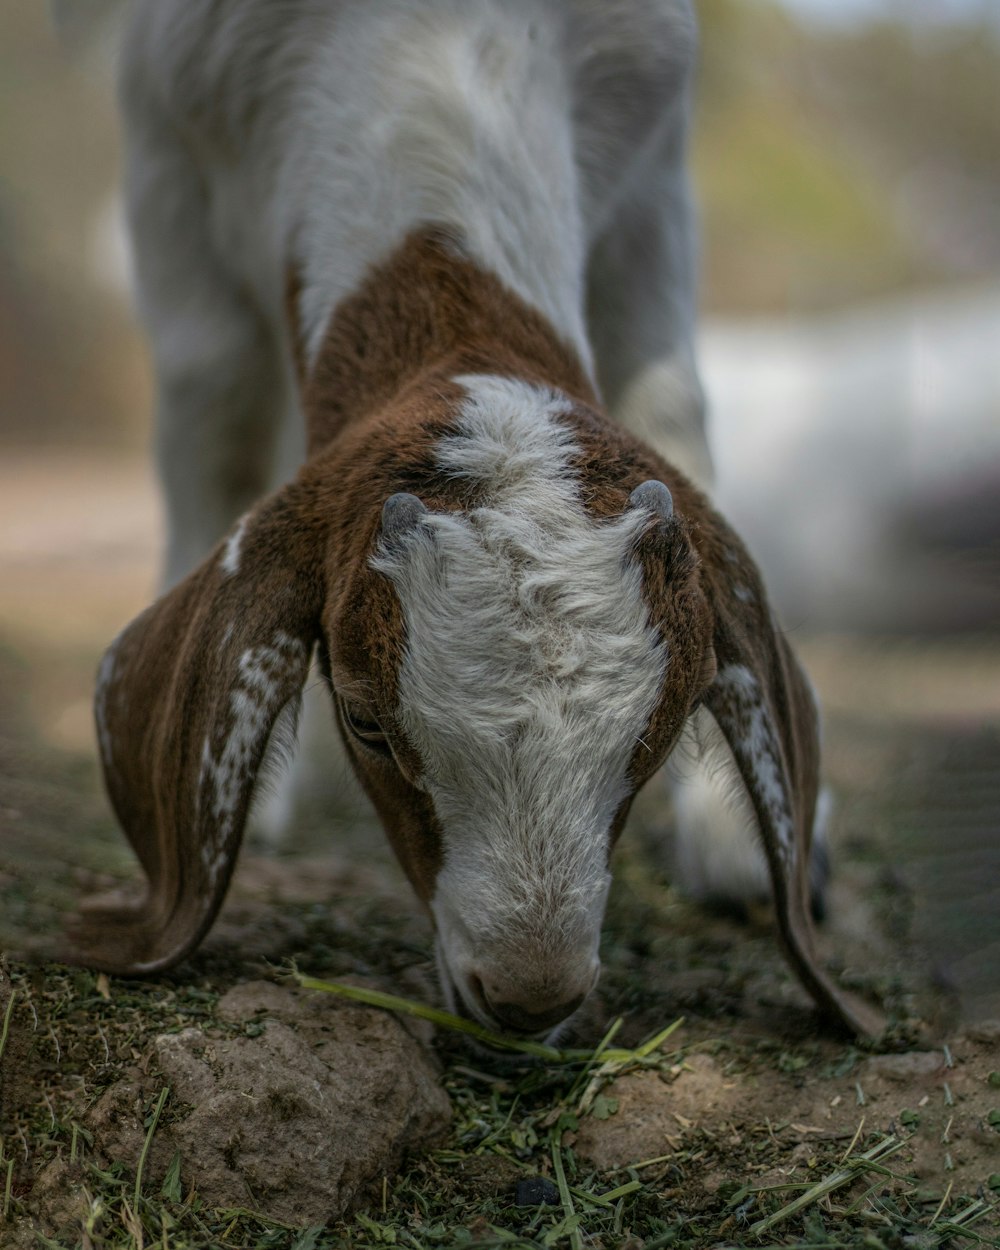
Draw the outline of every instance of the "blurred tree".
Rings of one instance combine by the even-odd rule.
[[[711,311],[805,311],[878,296],[901,288],[955,280],[1000,269],[1000,217],[997,185],[1000,178],[1000,113],[995,92],[1000,76],[1000,35],[996,22],[912,24],[901,8],[894,18],[841,30],[805,25],[773,0],[699,0],[702,46],[694,161],[704,220],[706,308]]]

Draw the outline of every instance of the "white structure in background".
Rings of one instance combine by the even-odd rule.
[[[756,554],[789,625],[824,626],[880,625],[888,622],[900,597],[910,598],[912,571],[900,566],[895,537],[899,520],[922,506],[935,507],[948,495],[962,505],[963,483],[982,484],[991,473],[997,485],[995,522],[1000,533],[1000,287],[933,295],[796,320],[708,321],[701,336],[701,366],[709,398],[711,440],[716,463],[718,501]]]

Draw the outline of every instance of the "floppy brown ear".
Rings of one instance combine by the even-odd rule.
[[[792,966],[822,1011],[855,1033],[875,1037],[884,1031],[885,1021],[879,1012],[856,996],[836,985],[822,968],[815,953],[810,908],[808,868],[819,776],[818,717],[811,689],[781,631],[775,625],[757,569],[735,534],[716,516],[695,531],[702,562],[702,580],[715,614],[714,641],[717,671],[703,698],[728,742],[756,814],[769,867],[779,930]]]
[[[106,653],[99,670],[95,712],[105,782],[117,816],[148,877],[147,893],[141,903],[97,906],[85,910],[70,932],[72,960],[119,973],[147,973],[168,966],[192,950],[210,927],[225,895],[246,821],[254,784],[273,726],[284,708],[296,708],[306,676],[322,610],[323,537],[302,488],[295,482],[248,514],[203,564],[128,626]]]

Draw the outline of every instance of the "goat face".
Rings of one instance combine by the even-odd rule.
[[[600,929],[609,882],[608,857],[636,788],[662,760],[709,671],[712,620],[697,585],[697,560],[666,487],[594,491],[608,515],[585,508],[575,427],[595,420],[557,393],[507,379],[478,376],[456,379],[466,392],[449,432],[436,445],[434,458],[475,506],[432,511],[411,494],[394,494],[385,504],[374,549],[354,589],[340,599],[351,618],[330,621],[330,672],[340,725],[360,775],[393,839],[398,856],[435,918],[441,978],[455,1005],[492,1027],[542,1033],[576,1010],[597,979]],[[399,620],[386,629],[393,607],[384,600],[388,584],[398,606]]]

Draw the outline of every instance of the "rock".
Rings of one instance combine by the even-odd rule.
[[[973,1041],[989,1045],[994,1044],[1000,1045],[1000,1020],[984,1020],[972,1026],[967,1029],[967,1036]]]
[[[861,1077],[872,1076],[879,1076],[892,1081],[903,1082],[932,1075],[942,1070],[945,1066],[943,1053],[939,1051],[915,1052],[896,1054],[889,1054],[870,1058],[864,1064],[860,1073]]]
[[[143,1173],[150,1185],[159,1185],[176,1149],[180,1151],[183,1194],[195,1192],[206,1206],[251,1208],[296,1227],[320,1224],[341,1214],[365,1195],[366,1186],[395,1171],[408,1151],[431,1144],[447,1127],[451,1109],[432,1056],[392,1014],[322,995],[257,981],[233,988],[219,1003],[218,1016],[227,1023],[247,1026],[243,1036],[219,1036],[196,1027],[155,1038],[155,1062],[163,1076],[153,1083],[138,1070],[106,1091],[87,1118],[104,1152],[135,1168],[145,1137],[143,1112],[165,1083],[172,1092]]]
[[[560,1195],[557,1186],[544,1177],[532,1177],[518,1180],[515,1187],[515,1205],[519,1207],[535,1207],[545,1205],[560,1205]]]
[[[176,1099],[191,1105],[192,1111],[171,1129],[180,1152],[183,1189],[196,1188],[203,1201],[216,1206],[258,1208],[277,1219],[299,1226],[321,1223],[344,1212],[370,1182],[396,1169],[409,1149],[427,1144],[444,1130],[450,1117],[450,1102],[439,1084],[433,1060],[395,1017],[381,1011],[262,981],[236,987],[221,1000],[217,1014],[226,1021],[254,1023],[253,1035],[215,1040],[194,1029],[156,1039],[159,1063]]]

